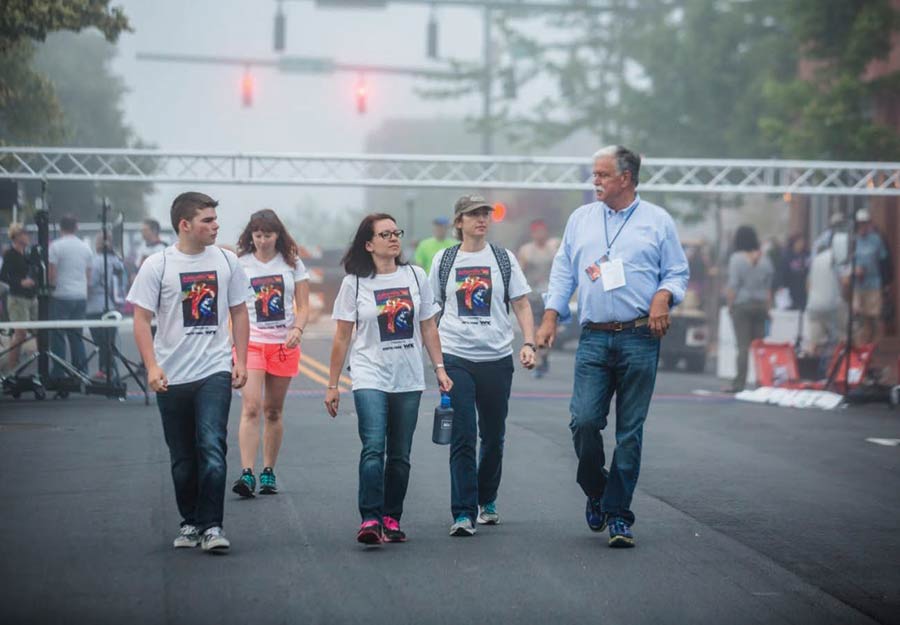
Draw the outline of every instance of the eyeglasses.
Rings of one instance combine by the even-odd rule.
[[[393,236],[398,239],[402,239],[405,233],[402,229],[390,231],[384,231],[375,234],[384,240],[389,240]]]

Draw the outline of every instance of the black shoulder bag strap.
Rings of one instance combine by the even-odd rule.
[[[440,312],[443,315],[446,299],[446,287],[448,283],[450,273],[458,252],[462,244],[457,244],[444,250],[439,267],[438,275],[439,279],[439,290]]]
[[[511,263],[507,249],[490,242],[491,249],[499,266],[504,287],[504,302],[507,314],[509,314],[510,293],[509,292],[511,276]]]

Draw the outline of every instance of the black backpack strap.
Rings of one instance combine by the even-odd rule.
[[[359,324],[359,311],[358,313],[359,307],[359,275],[355,274],[356,285],[355,306],[356,320],[355,324],[357,328],[357,333],[359,330],[358,328]]]
[[[157,305],[157,309],[156,314],[159,315],[159,311],[161,304],[161,296],[163,288],[165,268],[166,268],[166,254],[167,248],[164,248],[162,252],[163,263],[160,278]]]
[[[510,292],[509,294],[511,275],[511,263],[508,251],[503,247],[490,243],[491,249],[499,266],[504,287],[504,302],[507,314],[509,313]]]
[[[454,263],[461,244],[457,244],[444,250],[442,255],[438,273],[439,281],[439,291],[440,311],[443,315],[446,299],[446,289],[449,279],[450,272]]]

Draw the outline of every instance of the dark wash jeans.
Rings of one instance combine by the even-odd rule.
[[[402,517],[403,505],[408,486],[410,470],[410,451],[417,422],[422,391],[390,393],[373,389],[361,389],[353,391],[355,406],[358,418],[358,430],[362,445],[359,464],[358,506],[363,521],[376,520],[381,524],[383,516],[391,516],[398,520]]]
[[[171,469],[178,509],[183,520],[182,525],[188,524],[197,526],[201,532],[211,527],[222,526],[226,480],[227,426],[232,393],[230,372],[220,372],[194,382],[170,386],[166,392],[156,394],[166,442],[170,451]]]
[[[464,515],[475,521],[478,506],[495,501],[501,480],[506,418],[514,368],[512,355],[495,361],[476,362],[448,354],[443,354],[447,374],[452,379],[451,402],[454,411],[450,457],[451,487],[451,511],[454,519]],[[475,450],[477,436],[481,436],[477,466]]]
[[[50,334],[50,351],[64,360],[66,359],[66,341],[68,341],[71,358],[68,362],[78,370],[86,373],[86,351],[82,337],[83,331],[80,327],[75,329],[53,330]],[[85,319],[86,299],[70,300],[51,297],[49,314],[52,320],[78,320]],[[61,366],[54,361],[51,371],[51,377],[59,377],[67,375]]]
[[[631,525],[635,518],[630,507],[640,468],[643,425],[647,415],[655,383],[660,343],[646,326],[617,332],[583,329],[576,352],[573,394],[570,405],[571,420],[570,427],[578,461],[577,482],[589,498],[602,498],[602,511],[610,516],[621,517]],[[605,457],[601,430],[605,429],[613,393],[616,397],[616,444],[609,471],[604,468]]]

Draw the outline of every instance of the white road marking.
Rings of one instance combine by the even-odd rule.
[[[867,438],[866,441],[872,443],[879,445],[885,446],[894,447],[900,446],[900,439],[896,438]]]

